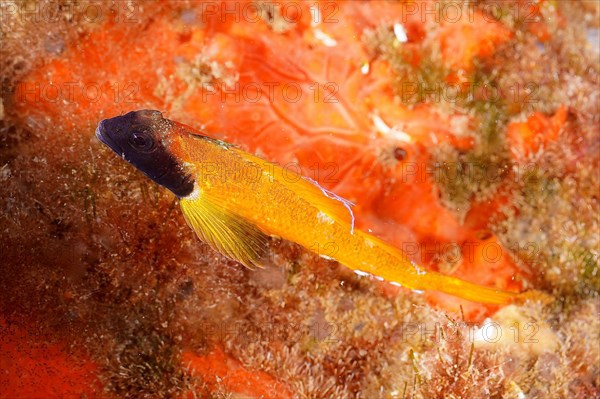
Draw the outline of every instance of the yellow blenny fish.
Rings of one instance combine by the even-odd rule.
[[[369,234],[354,228],[354,221],[350,203],[322,188],[315,182],[245,152],[229,144],[206,136],[190,127],[164,118],[159,111],[141,110],[101,121],[96,131],[98,139],[157,183],[167,188],[177,196],[186,221],[201,239],[220,252],[250,268],[261,265],[261,260],[267,250],[269,236],[276,236],[296,243],[308,249],[321,249],[333,246],[337,251],[326,255],[358,273],[367,273],[414,290],[436,290],[476,302],[495,304],[506,304],[526,295],[489,288],[438,273],[425,270],[413,262],[399,249]]]

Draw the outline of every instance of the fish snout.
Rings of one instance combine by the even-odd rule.
[[[103,121],[100,121],[96,129],[95,134],[98,139],[102,142],[104,142],[104,138],[105,124],[106,120],[101,120]]]
[[[100,121],[96,129],[95,134],[99,141],[111,149],[118,154],[122,156],[123,152],[122,148],[117,142],[111,133],[110,130],[112,126],[108,126],[110,121],[108,118],[104,120]]]

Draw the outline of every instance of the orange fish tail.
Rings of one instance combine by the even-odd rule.
[[[356,267],[351,268],[379,276],[388,281],[397,283],[404,287],[415,290],[435,290],[475,302],[502,305],[512,303],[520,294],[483,286],[436,272],[426,271],[411,261],[403,251],[377,238],[362,232],[358,232],[355,244],[359,245],[362,241],[369,241],[374,244],[364,251],[361,257],[349,258],[347,263],[351,265],[355,263]],[[362,258],[370,260],[370,262],[356,262]]]
[[[481,303],[504,305],[512,303],[519,298],[522,294],[501,290],[483,286],[466,281],[457,278],[444,275],[434,272],[429,272],[423,277],[425,285],[423,289],[434,290],[449,294],[471,301]]]

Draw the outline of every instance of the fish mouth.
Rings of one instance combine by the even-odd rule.
[[[99,141],[106,145],[113,150],[116,154],[122,155],[123,151],[122,150],[105,131],[104,125],[107,120],[102,120],[98,125],[96,129],[95,134]]]
[[[157,176],[152,179],[158,180],[156,179],[161,179],[166,176],[169,172],[169,170],[165,170],[163,173],[161,173]]]

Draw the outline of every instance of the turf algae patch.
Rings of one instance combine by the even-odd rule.
[[[175,355],[178,350],[168,332],[157,333],[154,328],[168,322],[171,315],[169,296],[160,290],[172,280],[166,270],[172,265],[173,252],[158,251],[156,243],[162,243],[176,250],[179,237],[173,227],[177,225],[167,218],[172,201],[163,196],[143,195],[144,180],[99,179],[95,169],[111,170],[111,166],[94,153],[98,150],[85,139],[70,136],[32,138],[8,163],[14,176],[3,189],[2,201],[4,225],[2,252],[6,257],[2,264],[3,281],[2,314],[17,323],[24,318],[39,323],[43,332],[51,335],[51,340],[70,342],[74,347],[86,349],[101,368],[107,367],[100,375],[108,378],[107,388],[123,396],[137,397],[143,393],[155,397],[181,388],[185,380]],[[139,195],[140,206],[133,206],[124,201],[120,207],[107,206],[116,196],[127,197],[124,191]],[[139,218],[143,214],[147,224],[121,226],[121,220]],[[27,204],[15,205],[14,198],[31,198]],[[151,308],[143,308],[140,303],[152,302]],[[129,171],[117,171],[119,176],[129,176]],[[21,238],[24,233],[30,238],[24,242]],[[174,378],[165,378],[171,370]],[[32,297],[28,292],[38,293]]]
[[[522,190],[515,199],[516,211],[509,209],[506,212],[509,218],[497,224],[503,240],[508,243],[516,241],[535,243],[535,251],[529,259],[523,259],[524,266],[531,269],[535,280],[542,282],[561,296],[571,297],[571,299],[598,295],[598,219],[598,201],[595,194],[588,189],[599,185],[597,176],[592,165],[581,164],[575,176],[557,168],[557,163],[563,162],[567,155],[558,147],[546,151],[538,164],[539,168],[535,175],[523,182]]]
[[[590,21],[582,24],[567,24],[559,30],[556,25],[549,25],[549,35],[538,39],[526,33],[529,26],[515,23],[516,39],[497,55],[503,59],[524,55],[515,63],[497,63],[494,72],[501,87],[507,87],[511,84],[530,85],[533,90],[528,96],[528,101],[516,107],[514,101],[507,109],[514,115],[512,120],[525,118],[533,109],[552,114],[561,103],[568,107],[566,122],[562,126],[555,142],[548,142],[527,158],[513,162],[512,169],[519,172],[514,189],[515,196],[513,205],[505,208],[508,219],[499,221],[498,226],[502,241],[509,246],[517,242],[533,243],[536,252],[522,259],[522,265],[531,269],[533,279],[572,299],[596,294],[598,290],[598,221],[597,217],[598,203],[597,193],[598,181],[598,156],[590,154],[598,149],[598,95],[597,85],[600,80],[598,65],[593,61],[596,57],[586,44],[585,30],[600,10],[590,2],[581,2],[567,8],[562,3],[546,4],[539,10],[547,19],[559,21],[563,18]],[[539,135],[552,135],[548,130],[542,130]],[[541,68],[530,68],[532,64],[544,66]]]

